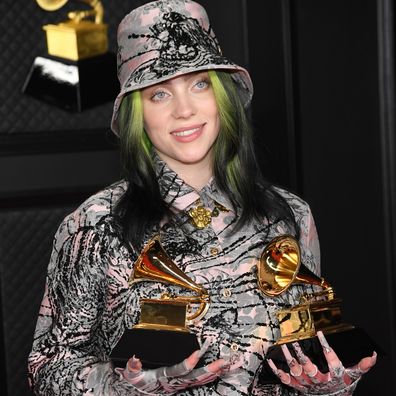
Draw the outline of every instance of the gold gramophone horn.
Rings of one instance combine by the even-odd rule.
[[[202,286],[197,284],[184,273],[172,260],[165,251],[157,236],[148,242],[134,265],[134,270],[129,280],[130,285],[136,282],[143,281],[153,281],[180,286],[193,291],[198,294],[195,296],[175,296],[163,295],[162,299],[173,300],[177,302],[184,302],[190,304],[194,303],[199,305],[198,310],[186,317],[187,321],[197,320],[204,316],[208,309],[210,300],[207,290]]]
[[[69,1],[67,0],[36,0],[36,1],[40,7],[47,11],[54,11],[59,9]]]
[[[288,235],[282,235],[271,240],[262,253],[258,267],[258,283],[259,287],[264,294],[268,296],[276,296],[284,292],[293,284],[303,284],[318,285],[325,289],[330,288],[330,286],[323,278],[319,277],[309,270],[305,265],[301,264],[301,254],[299,244],[295,237]]]
[[[99,24],[103,22],[103,15],[104,13],[103,6],[100,0],[79,0],[80,2],[88,4],[93,10],[87,10],[73,11],[68,14],[69,18],[78,22],[79,21],[85,18],[94,16],[95,23]],[[36,0],[37,4],[43,9],[47,11],[55,11],[59,9],[65,5],[69,0]]]

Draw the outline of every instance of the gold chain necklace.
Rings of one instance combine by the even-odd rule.
[[[212,217],[217,217],[221,211],[226,212],[230,212],[227,208],[222,205],[215,202],[215,208],[212,210],[205,208],[198,200],[197,206],[192,208],[187,212],[190,217],[191,223],[198,229],[202,229],[209,225],[211,222]]]

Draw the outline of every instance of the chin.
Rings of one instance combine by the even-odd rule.
[[[206,156],[198,156],[194,155],[196,156],[192,156],[184,157],[177,160],[182,163],[187,165],[191,165],[198,164],[206,160]]]

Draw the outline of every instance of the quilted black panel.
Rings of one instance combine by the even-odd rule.
[[[0,13],[1,17],[0,34],[0,134],[22,132],[99,129],[109,127],[113,103],[111,102],[86,110],[81,113],[71,113],[49,105],[21,93],[21,89],[34,58],[39,55],[43,56],[47,55],[45,34],[41,27],[46,24],[59,22],[66,19],[67,12],[76,9],[84,9],[84,4],[74,1],[70,1],[61,9],[51,13],[40,9],[35,0],[18,1],[12,0],[1,0],[0,5]],[[241,0],[216,0],[216,2],[208,0],[198,1],[207,9],[216,32],[226,54],[237,63],[244,65],[246,48],[243,39],[244,32],[241,10]],[[123,16],[134,8],[148,2],[147,0],[102,0],[105,11],[105,20],[109,28],[109,35],[110,51],[116,53],[116,29]],[[228,18],[224,18],[224,11],[227,7]]]
[[[66,19],[67,12],[74,9],[85,9],[84,5],[72,0],[61,9],[54,12],[48,12],[41,9],[34,0],[23,1],[7,0],[1,0],[0,5],[1,22],[0,27],[0,125],[0,133],[11,133],[22,131],[72,130],[80,129],[105,128],[109,126],[112,110],[112,101],[81,113],[71,113],[46,104],[21,93],[21,89],[34,58],[39,55],[43,56],[47,55],[45,34],[41,27],[46,24],[59,22]],[[143,4],[146,1],[102,0],[105,10],[105,21],[109,26],[109,36],[110,50],[115,53],[116,39],[116,30],[119,22],[126,13],[136,6]]]
[[[52,244],[52,238],[64,215],[72,211],[73,207],[49,207],[47,208],[31,208],[14,210],[0,212],[0,260],[1,302],[2,306],[5,353],[7,392],[8,396],[21,396],[30,395],[27,380],[27,357],[31,349],[32,339],[39,307],[44,289],[45,275]],[[2,374],[2,381],[6,378]]]

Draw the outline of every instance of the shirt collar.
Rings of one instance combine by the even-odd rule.
[[[173,211],[183,211],[200,199],[204,206],[208,205],[208,201],[213,200],[229,210],[233,210],[233,207],[229,199],[219,191],[213,178],[208,183],[203,189],[199,192],[186,183],[172,170],[168,166],[155,152],[153,159],[154,161],[155,169],[161,195],[163,199]]]

